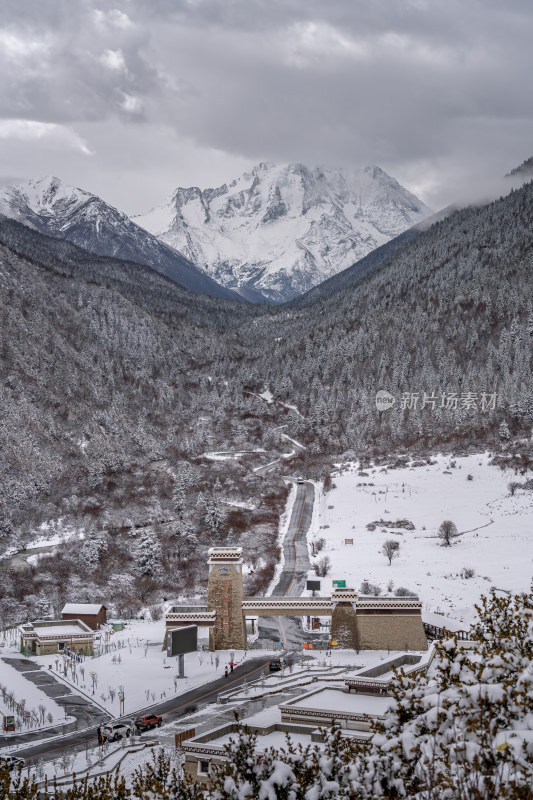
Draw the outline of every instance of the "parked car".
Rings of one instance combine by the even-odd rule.
[[[299,484],[303,484],[304,482],[304,478],[300,476],[297,479],[297,483]]]
[[[24,767],[24,759],[14,756],[5,754],[0,756],[0,768],[8,766],[7,767],[10,771],[14,769],[18,769],[20,767]]]
[[[157,727],[161,727],[162,723],[162,717],[154,714],[150,714],[142,716],[136,718],[134,723],[138,731],[141,732]]]
[[[282,670],[284,666],[284,662],[282,658],[277,660],[270,660],[269,663],[269,670],[272,671],[278,671]]]
[[[126,723],[118,721],[113,721],[104,726],[102,732],[103,738],[108,741],[115,741],[124,738],[128,738],[131,734],[131,726]]]

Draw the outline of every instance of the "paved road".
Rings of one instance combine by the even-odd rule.
[[[158,714],[163,714],[165,722],[171,722],[181,717],[192,713],[197,709],[210,703],[216,703],[219,692],[231,686],[236,687],[246,681],[258,679],[262,670],[268,663],[268,659],[261,658],[249,658],[235,669],[227,679],[223,677],[173,698],[151,706],[147,711]],[[64,750],[85,750],[86,746],[93,747],[97,744],[96,725],[87,730],[68,734],[59,739],[43,740],[36,744],[17,750],[16,755],[24,758],[28,764],[34,763],[38,760],[49,761],[59,758]]]
[[[284,564],[279,580],[272,593],[272,597],[299,596],[305,588],[308,572],[311,568],[308,552],[307,533],[311,522],[314,502],[314,485],[308,481],[303,484],[297,484],[297,492],[288,529],[283,542]],[[264,617],[259,620],[259,638],[283,641],[285,649],[301,649],[301,643],[305,638],[299,617]]]

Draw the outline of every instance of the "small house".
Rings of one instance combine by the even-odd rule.
[[[80,619],[74,620],[40,620],[23,624],[19,628],[21,652],[28,656],[35,655],[49,655],[57,653],[67,653],[71,652],[83,655],[93,655],[93,649],[94,631]]]
[[[63,608],[61,614],[62,620],[80,620],[93,630],[98,630],[100,626],[106,624],[107,620],[107,611],[105,606],[101,604],[79,603],[67,603]]]

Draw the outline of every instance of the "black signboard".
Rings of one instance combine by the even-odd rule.
[[[188,625],[182,627],[176,628],[168,631],[167,636],[167,656],[170,657],[197,651],[197,637],[198,629],[196,625]]]

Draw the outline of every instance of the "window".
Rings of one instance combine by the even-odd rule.
[[[209,775],[209,770],[210,764],[209,760],[199,760],[198,763],[198,774],[201,775]]]
[[[63,642],[58,642],[58,651],[63,651],[65,647],[65,643]]]

